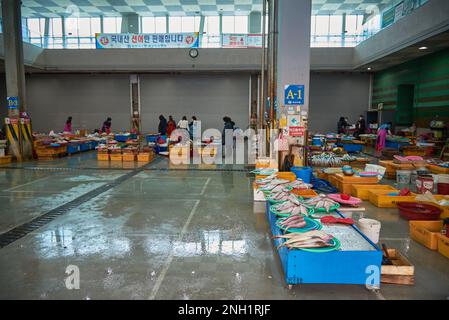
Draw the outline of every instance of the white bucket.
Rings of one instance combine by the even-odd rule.
[[[412,171],[404,170],[398,170],[396,171],[397,177],[397,184],[402,185],[409,185],[411,181],[411,179]]]
[[[371,219],[367,219],[363,218],[358,221],[358,224],[361,231],[363,233],[374,243],[377,244],[379,241],[381,227],[381,223],[379,221]]]
[[[366,172],[374,172],[378,173],[378,177],[381,181],[384,176],[386,171],[386,168],[378,165],[370,164],[366,164],[365,169]]]

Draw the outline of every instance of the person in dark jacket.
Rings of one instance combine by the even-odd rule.
[[[363,115],[360,115],[360,117],[356,124],[356,128],[355,135],[356,138],[359,138],[361,134],[365,134],[366,132],[366,122]]]
[[[110,134],[111,128],[111,122],[112,120],[109,116],[104,122],[102,126],[101,132],[105,133]]]
[[[166,118],[162,115],[160,115],[159,118],[160,122],[159,123],[158,130],[161,135],[166,135],[167,133],[167,122]]]
[[[224,127],[222,133],[222,144],[225,145],[225,136],[226,130],[233,130],[234,128],[233,123],[230,117],[226,116],[223,119],[224,123]]]
[[[345,134],[346,130],[346,129],[348,126],[348,124],[345,118],[343,117],[342,116],[338,122],[337,127],[338,134]]]

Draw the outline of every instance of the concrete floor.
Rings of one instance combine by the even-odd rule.
[[[156,170],[169,168],[167,160],[161,159],[130,179],[59,217],[43,227],[0,250],[0,299],[446,299],[449,295],[449,260],[409,239],[407,222],[400,218],[396,210],[378,209],[368,204],[365,216],[382,221],[382,242],[401,251],[416,266],[416,286],[382,285],[380,293],[373,293],[360,286],[344,285],[305,285],[289,290],[285,288],[282,270],[276,253],[272,247],[263,205],[253,203],[251,180],[244,172],[216,171]],[[135,165],[127,166],[104,164],[95,160],[95,153],[88,153],[49,162],[32,162],[0,168],[0,234],[8,230],[84,194],[129,172]],[[80,270],[80,290],[68,290],[65,285],[66,267],[75,264]]]

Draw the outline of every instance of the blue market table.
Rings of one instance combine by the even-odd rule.
[[[341,243],[341,248],[337,251],[318,253],[299,250],[291,250],[286,247],[279,247],[286,239],[274,239],[274,244],[277,250],[283,269],[286,283],[290,290],[294,285],[303,284],[348,284],[365,285],[372,290],[376,290],[380,288],[381,269],[383,252],[363,234],[356,226],[342,225],[323,225],[323,231],[336,237]],[[276,224],[277,218],[270,210],[270,205],[267,201],[267,208],[266,212],[273,236],[284,234]],[[337,212],[333,214],[340,217],[344,217],[341,213]]]

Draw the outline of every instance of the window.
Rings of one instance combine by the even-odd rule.
[[[186,33],[190,32],[194,32],[199,30],[199,23],[197,28],[195,24],[195,18],[197,17],[182,17],[182,29],[181,27],[182,32]]]
[[[41,18],[31,18],[27,19],[28,28],[30,32],[30,36],[33,37],[39,37],[43,36],[44,32],[45,23],[45,19]]]
[[[167,32],[166,25],[166,17],[156,17],[155,20],[155,32],[158,33],[165,33]]]
[[[143,33],[155,33],[155,18],[153,17],[142,17],[142,27],[141,29]]]
[[[79,35],[78,32],[78,19],[76,18],[66,18],[65,21],[65,32],[67,36],[77,37]]]
[[[172,33],[181,33],[182,31],[182,18],[180,17],[169,17],[169,32]]]
[[[248,16],[235,16],[235,28],[234,32],[236,33],[243,34],[247,34],[248,32]]]
[[[90,35],[93,36],[95,36],[96,33],[101,33],[101,21],[100,17],[92,17],[90,22],[91,26],[91,31]]]
[[[343,16],[339,15],[332,15],[331,17],[330,15],[329,30],[329,34],[332,35],[340,35],[342,34],[343,22]]]
[[[329,33],[329,22],[330,18],[329,15],[318,15],[317,17],[316,15],[316,20],[315,35],[322,36],[327,36]]]
[[[104,33],[120,33],[121,31],[121,24],[122,18],[120,17],[104,17],[103,22]]]
[[[350,15],[346,16],[346,30],[345,30],[348,35],[359,35],[363,33],[363,15]]]
[[[230,34],[235,33],[235,17],[233,16],[223,16],[222,19],[222,33],[226,34]]]
[[[62,37],[62,19],[60,18],[51,18],[49,22],[49,35],[53,37]]]
[[[205,22],[204,31],[206,34],[213,35],[219,35],[219,16],[206,16],[205,18]]]

